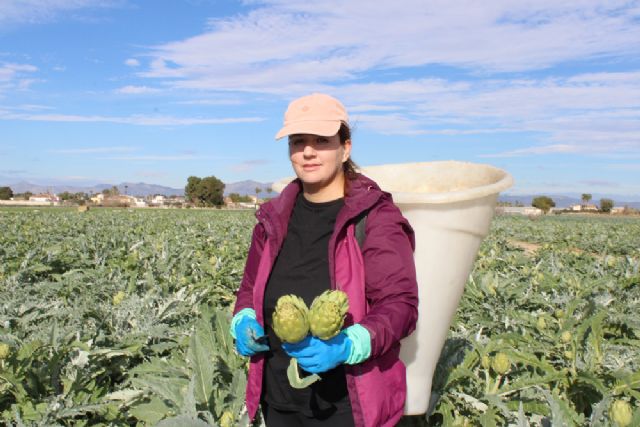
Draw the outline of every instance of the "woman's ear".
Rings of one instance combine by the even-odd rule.
[[[348,139],[344,142],[343,147],[343,157],[342,161],[343,163],[347,161],[350,157],[351,150],[352,146],[351,141],[352,140]]]

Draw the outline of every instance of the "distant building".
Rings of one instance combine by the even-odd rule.
[[[496,208],[496,213],[499,214],[520,215],[529,216],[535,216],[542,215],[543,211],[539,208],[528,206],[530,207],[522,206],[515,207],[513,206],[501,206]]]
[[[56,203],[57,203],[61,200],[55,195],[54,195],[46,193],[43,193],[39,194],[33,195],[29,197],[29,201],[34,202]]]
[[[102,203],[104,200],[104,194],[100,193],[90,198],[91,201],[95,204],[102,204]]]
[[[235,202],[229,196],[225,196],[223,200],[225,207],[230,208],[236,208],[237,206]]]
[[[141,198],[130,196],[126,196],[129,198],[129,202],[130,206],[135,207],[147,207],[147,203]]]
[[[151,201],[151,204],[155,205],[160,206],[164,205],[166,198],[164,195],[154,195]]]
[[[575,211],[597,211],[599,210],[597,206],[593,204],[576,204],[569,206],[568,210]]]

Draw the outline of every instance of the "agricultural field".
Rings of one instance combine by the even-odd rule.
[[[248,425],[243,405],[247,360],[236,355],[228,333],[230,312],[241,276],[253,224],[253,213],[210,210],[156,210],[98,209],[83,213],[61,209],[0,209],[0,424],[23,426],[224,426]],[[470,276],[434,378],[431,414],[421,417],[406,417],[400,424],[416,426],[564,426],[639,426],[640,418],[640,219],[612,218],[548,217],[532,220],[522,217],[496,217]]]

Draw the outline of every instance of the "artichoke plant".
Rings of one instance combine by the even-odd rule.
[[[327,340],[337,335],[341,330],[344,322],[345,316],[349,308],[348,297],[343,291],[337,290],[327,290],[315,298],[309,311],[309,321],[311,333],[320,339]]]
[[[273,326],[274,331],[281,341],[291,343],[295,343],[300,341],[306,337],[309,331],[309,311],[305,303],[300,297],[293,295],[284,295],[279,298],[272,316]]]

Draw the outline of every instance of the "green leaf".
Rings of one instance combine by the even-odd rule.
[[[201,319],[197,322],[195,332],[191,335],[188,357],[195,380],[195,395],[198,403],[204,404],[208,408],[212,408],[210,400],[214,382],[214,355],[213,332],[210,322],[206,319]]]
[[[514,382],[502,386],[499,390],[499,395],[505,395],[513,392],[544,385],[552,384],[567,377],[565,372],[552,371],[552,372],[543,376],[537,376],[517,378]]]
[[[151,397],[149,402],[139,404],[129,409],[129,414],[148,425],[153,425],[160,421],[171,410],[159,397],[154,396]]]
[[[165,419],[157,423],[155,427],[212,427],[212,425],[205,422],[199,419],[192,417],[182,415],[176,417]]]
[[[190,381],[187,391],[184,397],[184,401],[181,410],[181,415],[192,417],[197,417],[197,412],[195,392],[196,380],[194,375]]]
[[[517,427],[530,427],[529,423],[524,413],[523,405],[522,402],[519,402],[518,417],[517,421],[518,421]]]
[[[554,427],[571,427],[577,425],[580,417],[554,390],[553,395],[546,390],[542,389],[543,394],[547,400],[550,406],[552,415],[552,422]]]
[[[497,412],[494,408],[490,407],[484,413],[480,415],[479,420],[483,427],[497,427],[497,421],[499,420]]]
[[[103,398],[106,400],[113,400],[120,401],[124,404],[127,405],[134,401],[138,400],[144,393],[142,390],[129,389],[125,389],[109,393]]]
[[[149,376],[147,377],[131,379],[132,384],[138,388],[152,391],[155,394],[165,399],[177,408],[181,408],[183,405],[184,394],[187,390],[189,381],[184,378],[176,377],[167,378],[154,376]]]

